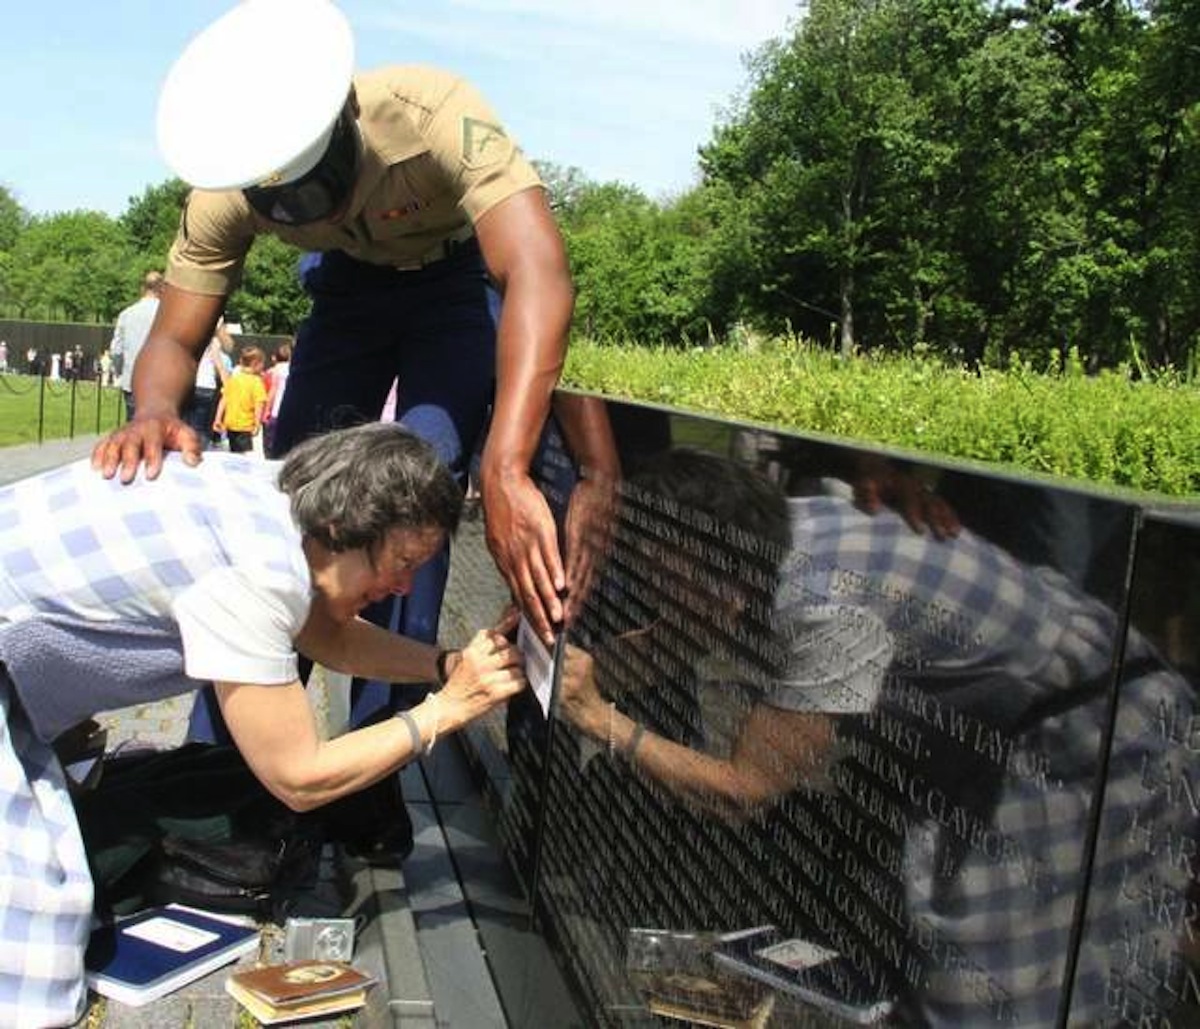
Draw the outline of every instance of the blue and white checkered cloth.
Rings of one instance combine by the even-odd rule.
[[[85,460],[0,489],[0,857],[0,1026],[29,1027],[71,1024],[80,1014],[85,998],[83,956],[92,916],[93,890],[83,846],[63,774],[49,742],[64,730],[95,713],[198,689],[204,682],[185,675],[185,632],[200,628],[207,612],[193,612],[185,629],[181,609],[201,585],[230,570],[247,578],[240,606],[270,630],[255,632],[230,616],[209,661],[229,666],[230,653],[295,659],[291,642],[309,598],[309,574],[285,496],[278,490],[273,466],[227,455],[208,455],[200,468],[187,468],[172,454],[157,481],[126,485],[102,479]],[[258,610],[256,585],[267,580],[292,602],[280,617]]]
[[[189,468],[175,455],[169,455],[158,479],[126,485],[100,477],[85,460],[0,488],[0,653],[34,727],[47,740],[93,714],[195,690],[204,683],[185,674],[185,654],[190,670],[197,657],[185,647],[185,631],[196,632],[205,621],[227,627],[208,648],[225,668],[240,669],[233,659],[249,649],[293,660],[290,631],[300,627],[283,622],[309,600],[309,576],[286,497],[276,487],[277,470],[272,464],[220,453],[207,455],[200,467]],[[221,578],[226,590],[201,611],[188,601],[199,589],[232,569],[241,579]],[[288,613],[273,621],[273,590],[292,600]],[[242,616],[215,622],[236,599]],[[223,677],[238,681],[283,681],[241,678],[236,669]]]
[[[31,731],[6,672],[0,665],[0,823],[4,828],[0,843],[0,1025],[15,1027],[67,1026],[79,1018],[86,1002],[83,957],[92,919],[93,889],[83,844],[62,769],[51,748]]]

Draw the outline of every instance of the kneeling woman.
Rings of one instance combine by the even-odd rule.
[[[50,745],[57,735],[95,713],[153,701],[214,684],[225,722],[250,767],[272,793],[300,812],[369,786],[525,686],[517,652],[504,638],[505,626],[479,632],[464,651],[448,653],[373,626],[356,616],[369,603],[409,589],[415,569],[438,552],[459,523],[461,490],[429,446],[395,424],[369,424],[315,438],[296,448],[282,465],[214,453],[193,469],[171,454],[156,480],[106,481],[83,460],[0,489],[0,938],[0,1025],[64,1025],[78,1019],[86,1000],[82,960],[92,915],[92,883],[63,773]],[[328,668],[387,682],[446,682],[405,715],[327,740],[321,738],[297,671],[297,651]]]

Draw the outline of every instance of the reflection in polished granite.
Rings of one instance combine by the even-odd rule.
[[[792,1025],[885,1020],[904,1025],[1118,1025],[1151,1011],[1163,1025],[1189,1022],[1193,795],[1190,681],[1179,656],[1195,662],[1196,597],[1178,588],[1178,560],[1195,572],[1197,527],[1178,526],[1153,568],[1154,524],[1142,533],[1133,598],[1134,628],[1126,634],[1126,591],[1140,513],[1129,501],[650,408],[606,404],[624,469],[609,506],[593,502],[581,538],[592,543],[592,577],[574,583],[570,659],[548,721],[534,705],[510,709],[504,737],[480,763],[539,924],[596,1025],[654,1024],[657,1014],[727,1025]],[[576,479],[561,449],[544,462],[547,500],[565,517]],[[748,953],[736,933],[773,926]],[[1142,608],[1159,615],[1159,635],[1137,623]]]
[[[1130,599],[1130,612],[1098,834],[1071,1006],[1071,1022],[1189,1027],[1200,1023],[1200,794],[1200,553],[1200,524],[1151,517],[1140,531]]]

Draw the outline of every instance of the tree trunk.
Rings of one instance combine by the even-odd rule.
[[[850,358],[855,352],[853,295],[854,289],[854,273],[848,269],[843,271],[840,281],[840,306],[841,310],[840,327],[840,353],[843,358]]]
[[[840,273],[840,356],[846,360],[853,355],[855,349],[853,304],[854,284],[853,254],[856,252],[854,236],[854,209],[852,187],[842,192],[842,234],[845,250],[843,257],[845,263]]]
[[[926,342],[926,334],[928,323],[932,313],[932,300],[927,301],[922,294],[919,286],[914,286],[913,293],[914,320],[913,337],[910,342],[910,348]]]

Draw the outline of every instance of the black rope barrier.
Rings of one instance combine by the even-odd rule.
[[[0,375],[0,389],[11,395],[20,396],[29,394],[39,387],[39,377],[11,374]]]
[[[95,379],[55,379],[50,377],[15,374],[0,374],[0,402],[6,397],[27,399],[37,392],[36,411],[20,409],[20,405],[10,414],[6,412],[5,421],[10,427],[31,422],[36,416],[36,441],[41,444],[48,438],[74,438],[77,431],[90,429],[97,434],[119,426],[124,420],[124,406],[121,391],[115,386],[103,386]],[[111,395],[113,402],[106,411],[105,394]]]

